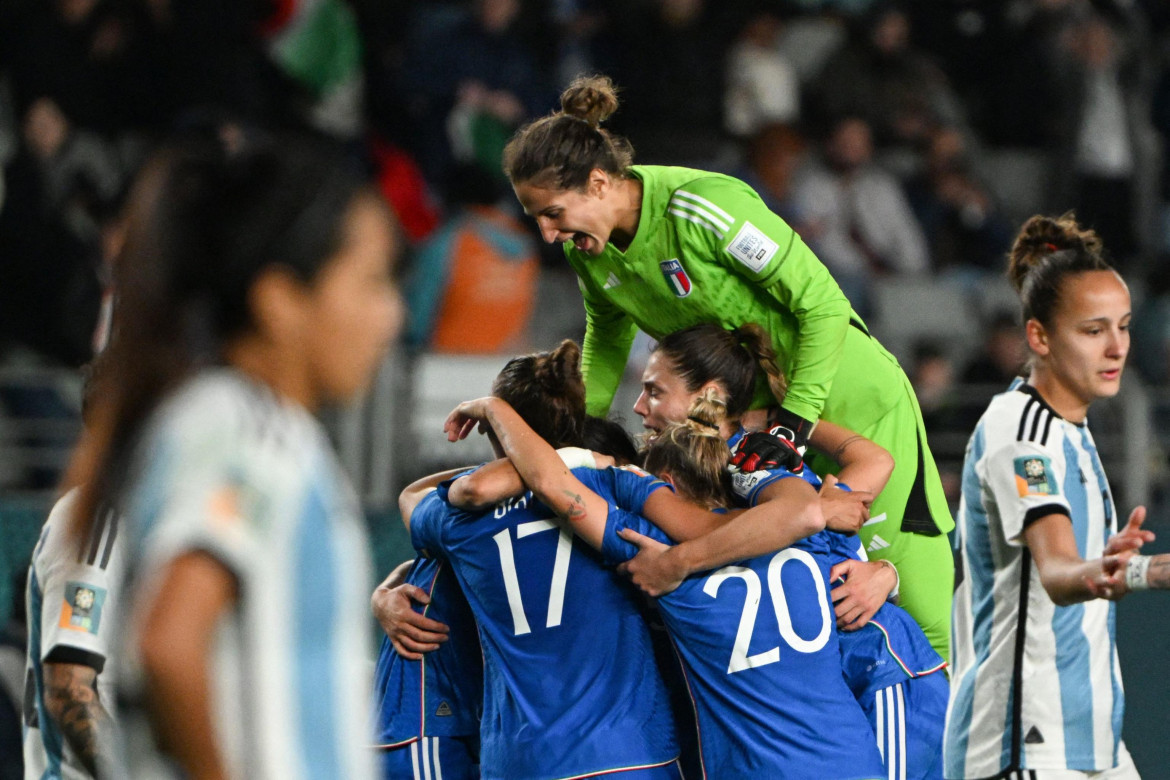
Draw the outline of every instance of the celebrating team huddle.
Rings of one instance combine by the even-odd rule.
[[[177,145],[146,170],[132,196],[113,338],[96,376],[93,413],[71,469],[71,492],[46,524],[29,579],[30,640],[26,751],[39,777],[480,778],[790,778],[814,780],[1138,777],[1119,733],[1124,704],[1113,629],[1114,601],[1135,590],[1170,587],[1170,558],[1137,554],[1150,538],[1140,506],[1122,528],[1085,417],[1091,403],[1117,393],[1129,343],[1130,296],[1094,234],[1066,218],[1033,217],[1022,229],[1010,259],[1032,358],[1025,375],[992,401],[968,444],[957,530],[946,504],[917,401],[902,368],[871,334],[813,251],[740,180],[706,171],[633,165],[629,144],[600,127],[617,103],[608,78],[574,81],[557,112],[519,130],[502,160],[520,204],[578,273],[588,319],[584,340],[506,361],[487,397],[462,402],[444,422],[450,443],[485,432],[498,459],[423,477],[403,490],[398,505],[417,557],[396,568],[373,594],[372,610],[384,629],[369,707],[365,694],[364,542],[355,499],[312,411],[365,389],[402,319],[391,264],[397,240],[380,202],[330,158],[311,147],[249,138],[239,148],[206,138]],[[646,432],[638,445],[607,414],[638,327],[655,338],[634,409]],[[120,736],[106,736],[110,683],[116,673]],[[955,595],[950,531],[955,530],[967,575]],[[61,700],[88,686],[82,729]]]

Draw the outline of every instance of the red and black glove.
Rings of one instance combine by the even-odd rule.
[[[770,470],[782,467],[794,473],[800,473],[803,468],[802,454],[791,437],[791,431],[783,426],[776,426],[768,431],[758,431],[746,433],[736,444],[731,453],[730,465],[735,470],[749,473],[759,470]]]

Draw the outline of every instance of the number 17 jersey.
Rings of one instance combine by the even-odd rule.
[[[649,631],[634,590],[603,565],[600,556],[563,529],[552,512],[528,493],[479,512],[464,512],[446,502],[448,482],[420,502],[410,519],[414,547],[449,560],[475,616],[484,653],[484,708],[481,726],[481,772],[484,778],[573,778],[653,767],[673,763],[679,754],[668,695],[655,662]]]

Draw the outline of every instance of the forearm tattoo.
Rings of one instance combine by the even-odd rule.
[[[570,521],[576,521],[583,520],[586,515],[586,508],[583,496],[570,490],[566,489],[562,493],[568,500],[568,504],[562,514]]]
[[[102,747],[112,727],[112,722],[102,704],[95,688],[92,676],[87,680],[84,674],[73,670],[59,668],[54,672],[46,675],[46,705],[68,743],[89,772],[97,776]]]

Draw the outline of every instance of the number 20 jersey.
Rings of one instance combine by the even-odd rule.
[[[678,750],[668,695],[656,666],[648,628],[633,589],[603,564],[599,555],[559,525],[553,513],[528,493],[477,513],[464,512],[446,502],[448,482],[420,502],[410,519],[414,547],[449,560],[478,622],[484,658],[484,708],[481,726],[481,771],[484,778],[570,778],[668,764],[676,759]]]
[[[834,615],[828,597],[829,557],[793,547],[687,578],[677,590],[659,599],[659,607],[683,662],[698,716],[700,748],[706,777],[778,777],[813,780],[886,777],[885,771],[866,717],[843,679]],[[661,530],[642,517],[611,507],[602,548],[608,562],[628,561],[638,550],[616,534],[624,526],[668,544],[672,543]]]

